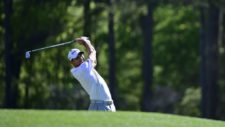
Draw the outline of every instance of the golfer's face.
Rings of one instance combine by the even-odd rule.
[[[75,67],[78,67],[82,62],[83,64],[84,58],[83,54],[79,54],[76,58],[71,60],[71,64]]]

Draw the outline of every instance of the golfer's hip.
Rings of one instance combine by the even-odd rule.
[[[98,104],[111,105],[113,104],[113,100],[91,100],[91,104]]]
[[[89,105],[89,110],[93,110],[106,111],[116,112],[116,110],[115,105],[114,105],[112,100],[107,101],[97,100],[91,100],[90,107]]]

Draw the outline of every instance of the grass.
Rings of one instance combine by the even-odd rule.
[[[106,112],[90,112],[86,111],[60,110],[0,110],[0,127],[225,127],[225,121],[218,121],[212,120],[181,116],[164,114],[156,113],[130,112],[118,112],[114,113]]]

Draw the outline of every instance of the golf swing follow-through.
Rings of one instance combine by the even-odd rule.
[[[77,79],[88,94],[90,98],[91,102],[89,107],[89,111],[90,110],[111,111],[114,112],[116,111],[110,92],[108,87],[105,81],[99,74],[95,69],[96,63],[97,65],[96,56],[96,51],[89,39],[84,37],[76,38],[76,42],[82,45],[86,48],[88,56],[86,60],[84,56],[84,52],[83,52],[78,49],[71,49],[68,54],[68,58],[70,62],[73,67],[71,70],[72,75]]]
[[[76,41],[77,40],[73,40],[68,42],[67,42],[54,45],[48,46],[41,48],[35,49],[28,51],[26,51],[25,56],[26,59],[29,59],[31,54],[31,52],[35,52],[47,49],[56,47],[63,46],[69,44],[70,44]],[[86,36],[85,38],[87,38]]]
[[[96,70],[95,67],[97,63],[96,58],[96,51],[94,47],[91,43],[89,39],[86,37],[79,37],[81,38],[76,38],[75,40],[68,42],[56,45],[54,45],[42,48],[29,51],[26,52],[26,58],[30,58],[30,53],[33,52],[50,48],[64,45],[76,42],[81,45],[84,46],[87,51],[88,58],[86,59],[85,60],[84,52],[79,50],[75,48],[70,50],[68,54],[69,63],[72,65],[71,74],[76,78],[87,93],[89,95],[90,101],[89,110],[108,111],[115,112],[116,110],[115,106],[112,99],[109,89],[105,81],[99,74]]]

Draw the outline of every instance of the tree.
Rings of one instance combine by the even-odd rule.
[[[116,105],[117,105],[116,88],[116,80],[115,76],[116,72],[115,71],[116,67],[115,62],[116,64],[115,59],[115,42],[114,25],[114,19],[113,4],[113,0],[108,0],[108,4],[109,8],[108,13],[108,38],[109,54],[109,85],[112,96],[113,100],[114,98],[115,104]]]
[[[91,33],[91,21],[90,6],[90,2],[92,1],[88,0],[83,0],[83,6],[84,6],[83,10],[84,14],[83,13],[84,19],[84,24],[83,29],[84,27],[84,33],[83,31],[84,36],[90,37]]]
[[[4,21],[4,27],[5,31],[4,35],[5,51],[5,87],[5,108],[11,108],[16,107],[16,98],[14,92],[15,88],[13,83],[12,81],[14,80],[13,57],[14,59],[13,54],[12,50],[13,50],[12,32],[11,20],[12,16],[12,0],[5,0],[3,1],[4,7],[4,12],[5,16]]]
[[[200,45],[204,47],[201,48],[203,49],[201,55],[202,61],[201,61],[203,66],[201,70],[202,72],[200,73],[204,75],[201,76],[202,96],[202,116],[206,118],[216,118],[217,106],[218,98],[217,94],[218,88],[218,28],[219,14],[219,10],[211,0],[209,2],[209,7],[206,14],[207,14],[206,18],[205,29],[206,32],[204,38],[206,39],[202,40],[205,44]],[[201,22],[204,24],[204,21]],[[205,71],[205,75],[203,74]]]
[[[200,10],[200,25],[201,23],[200,32],[200,84],[202,87],[202,91],[203,93],[203,89],[206,83],[206,77],[207,79],[206,74],[206,45],[207,47],[206,42],[206,16],[204,7],[200,7],[199,12]],[[201,109],[203,109],[205,105],[204,105],[203,101],[207,100],[206,96],[202,96],[201,101],[202,99]]]
[[[154,23],[153,14],[155,6],[155,2],[154,0],[150,2],[148,2],[148,12],[146,16],[142,16],[141,19],[141,26],[143,34],[144,41],[143,48],[143,55],[142,57],[143,61],[142,70],[144,83],[142,96],[141,101],[141,110],[144,111],[152,111],[151,98],[152,100],[152,92],[153,74],[152,55],[152,50],[153,32],[153,21]]]

